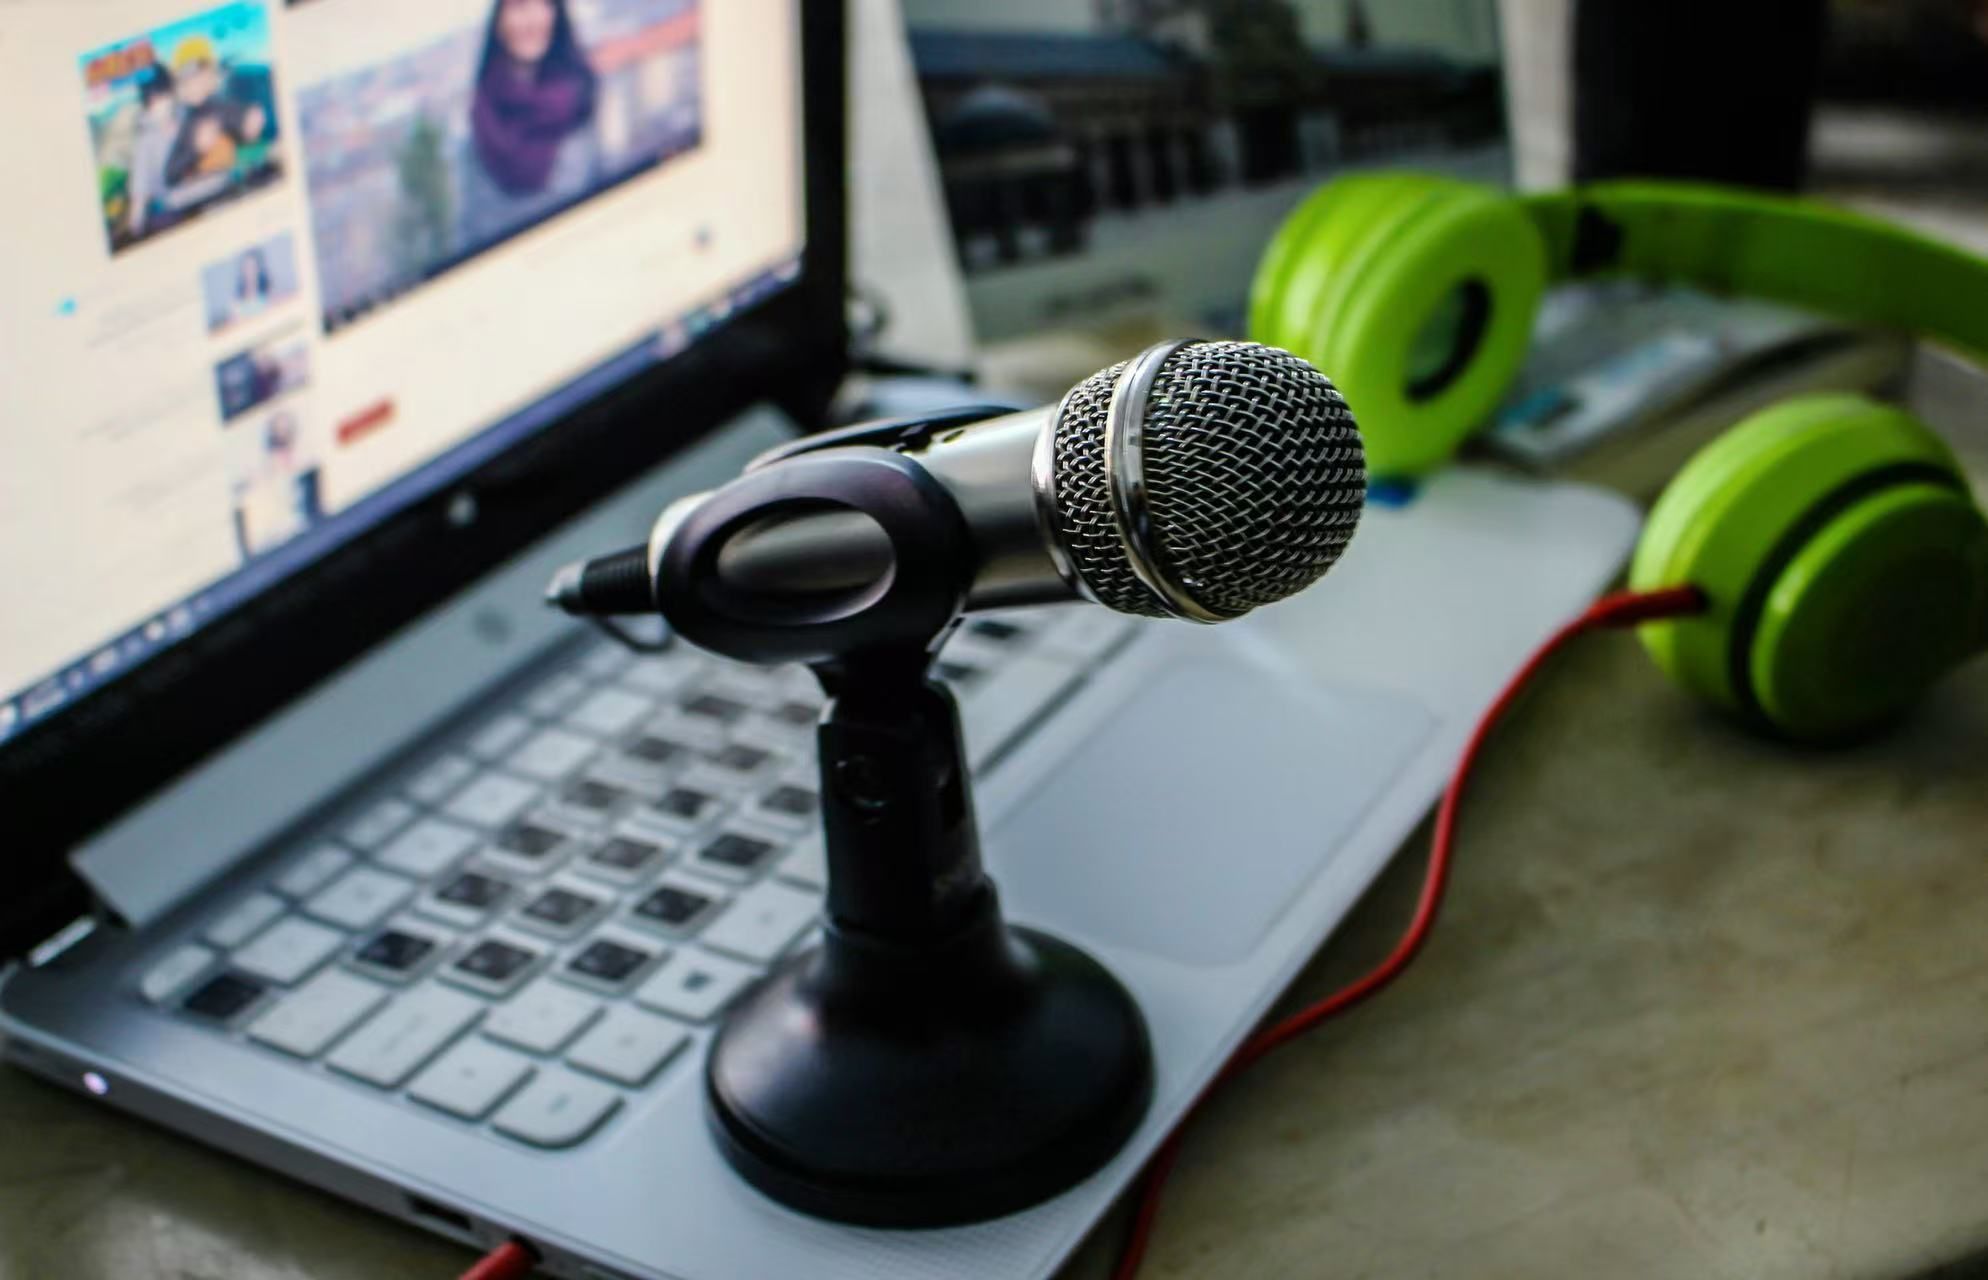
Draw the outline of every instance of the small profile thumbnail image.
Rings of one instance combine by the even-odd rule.
[[[215,373],[222,420],[229,421],[308,384],[309,378],[309,348],[302,335],[275,338],[229,357],[216,366]]]
[[[268,20],[261,3],[241,0],[85,53],[80,59],[101,214],[113,255],[209,209],[271,184],[281,177]]]
[[[296,96],[296,133],[312,222],[310,241],[328,336],[503,243],[622,183],[696,151],[704,137],[702,0],[463,0],[456,6],[475,15],[454,29],[303,86]]]
[[[256,318],[294,298],[299,288],[294,236],[288,230],[208,265],[200,273],[207,329],[210,334],[220,333],[243,321]]]
[[[320,482],[320,452],[302,407],[291,402],[224,424],[234,536],[244,561],[281,545],[318,522],[323,516]]]

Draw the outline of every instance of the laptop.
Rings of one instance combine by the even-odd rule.
[[[736,1178],[707,1137],[697,1074],[724,1007],[814,932],[823,884],[810,733],[822,696],[805,671],[738,667],[678,646],[639,657],[539,603],[557,565],[639,539],[669,500],[725,481],[757,452],[819,424],[843,366],[843,16],[814,0],[570,0],[513,14],[487,0],[236,0],[213,7],[16,0],[0,68],[33,101],[83,113],[84,130],[23,115],[0,127],[0,157],[38,181],[17,193],[5,260],[0,545],[11,597],[0,617],[0,762],[8,890],[0,899],[0,1053],[16,1069],[475,1249],[520,1236],[565,1280],[1048,1276],[1056,1269],[1425,812],[1470,724],[1520,655],[1616,573],[1639,517],[1598,491],[1457,470],[1367,520],[1347,561],[1307,596],[1219,629],[1134,621],[1086,604],[974,616],[938,666],[961,699],[989,862],[1013,919],[1070,938],[1111,967],[1142,1003],[1158,1057],[1154,1105],[1126,1149],[1084,1184],[1027,1211],[958,1229],[900,1232],[848,1228],[783,1209]]]

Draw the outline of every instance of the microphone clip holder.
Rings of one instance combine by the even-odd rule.
[[[928,673],[940,643],[958,623],[972,551],[957,506],[916,463],[884,449],[835,448],[741,477],[694,512],[662,548],[664,611],[691,642],[746,661],[806,661],[830,698],[816,732],[828,884],[820,944],[782,962],[723,1018],[705,1059],[706,1116],[721,1152],[742,1177],[774,1199],[811,1215],[872,1226],[926,1227],[968,1223],[1017,1211],[1071,1187],[1113,1158],[1144,1117],[1153,1087],[1147,1028],[1131,995],[1102,965],[1066,942],[1005,922],[983,862],[958,714],[951,692]],[[891,538],[894,570],[876,590],[812,603],[809,616],[777,616],[766,600],[728,599],[712,569],[726,537],[775,507],[827,502],[864,512]]]

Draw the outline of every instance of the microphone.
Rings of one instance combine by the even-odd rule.
[[[1302,591],[1332,567],[1355,533],[1365,496],[1364,454],[1354,417],[1328,377],[1289,352],[1241,341],[1178,341],[1161,344],[1081,381],[1056,404],[929,431],[861,427],[789,446],[756,462],[747,476],[837,447],[887,438],[943,488],[963,518],[974,561],[964,607],[974,609],[1086,599],[1129,614],[1219,623]],[[849,507],[768,504],[767,513],[730,536],[715,558],[716,587],[758,600],[823,598],[886,580],[894,568],[893,542],[869,515]],[[712,495],[700,493],[673,503],[658,520],[647,545],[563,568],[548,590],[548,602],[580,615],[651,612],[659,608],[658,572],[673,533]]]
[[[982,860],[956,698],[928,669],[963,609],[1083,598],[1132,614],[1219,623],[1299,592],[1322,576],[1349,545],[1365,499],[1365,455],[1351,414],[1330,380],[1295,355],[1246,342],[1166,342],[1081,381],[1050,408],[991,417],[979,409],[915,421],[868,424],[794,442],[759,458],[727,485],[671,503],[644,546],[561,570],[547,598],[574,614],[657,611],[687,643],[737,661],[807,663],[829,698],[815,735],[826,883],[821,945],[783,961],[727,1012],[705,1054],[704,1097],[719,1150],[750,1183],[799,1210],[872,1225],[948,1225],[1015,1211],[1092,1174],[1134,1132],[1152,1093],[1151,1041],[1135,1000],[1105,967],[1066,941],[1005,923]]]

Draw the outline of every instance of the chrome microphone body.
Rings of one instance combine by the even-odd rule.
[[[1302,589],[1327,571],[1352,537],[1365,497],[1364,459],[1353,418],[1328,378],[1289,353],[1242,342],[1172,342],[1086,378],[1055,404],[895,438],[891,446],[943,488],[962,516],[973,560],[963,607],[981,609],[1087,599],[1130,614],[1221,622]],[[893,569],[893,544],[876,523],[857,510],[816,502],[769,509],[730,535],[712,562],[716,588],[763,600],[830,595],[885,580]],[[658,518],[647,546],[563,571],[548,598],[575,613],[608,612],[604,592],[583,589],[588,573],[604,584],[612,561],[616,600],[635,608],[655,608],[653,589],[671,540],[710,495],[697,493],[674,503]],[[779,449],[746,473],[833,448],[877,444],[858,427]],[[638,563],[652,592],[637,600]]]
[[[1040,439],[1051,427],[1059,406],[1051,405],[999,416],[949,431],[925,446],[903,451],[945,487],[965,518],[976,561],[965,607],[979,609],[1056,602],[1078,597],[1078,587],[1058,569],[1030,474]],[[889,571],[891,547],[874,522],[857,512],[825,510],[774,518],[733,538],[719,557],[718,572],[729,585],[758,592],[822,590],[851,585]],[[679,521],[703,499],[700,494],[666,511],[650,541],[657,557]]]

